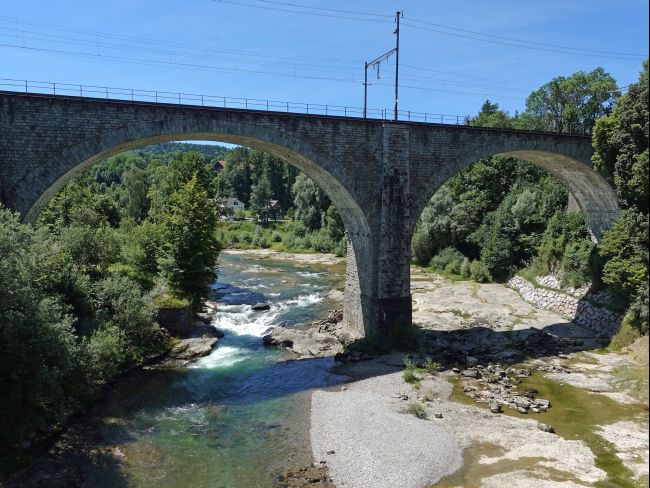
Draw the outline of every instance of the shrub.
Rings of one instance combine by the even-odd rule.
[[[292,249],[298,247],[300,239],[293,233],[289,233],[285,235],[283,242],[285,247],[289,249]]]
[[[292,233],[296,236],[300,238],[304,237],[307,233],[307,229],[302,222],[298,221],[288,223],[286,227],[287,232]]]
[[[276,243],[278,242],[282,242],[282,238],[280,234],[276,232],[275,232],[272,234],[271,241]]]
[[[632,303],[631,303],[628,314],[630,316],[630,320],[632,324],[640,333],[645,335],[648,334],[649,328],[649,292],[648,281],[642,284],[637,295]]]
[[[424,363],[424,367],[430,374],[434,375],[441,371],[443,369],[442,364],[432,360],[432,359],[428,357],[425,361]]]
[[[155,306],[159,309],[169,309],[184,308],[190,306],[190,302],[186,299],[173,296],[169,294],[163,294],[157,296],[154,301]]]
[[[595,244],[588,239],[583,239],[579,241],[570,243],[566,246],[562,260],[562,281],[573,286],[579,286],[592,281],[593,277],[593,270],[595,267],[593,255],[594,254]]]
[[[342,257],[346,255],[347,253],[347,238],[343,237],[336,245],[333,252],[337,256]]]
[[[315,251],[320,252],[330,252],[334,250],[335,244],[334,243],[327,234],[325,230],[321,229],[320,231],[314,234],[312,244]]]
[[[427,418],[427,414],[425,408],[419,403],[417,403],[413,402],[415,403],[410,403],[407,409],[408,413],[413,415],[420,419],[425,419]]]
[[[419,383],[419,379],[415,373],[414,370],[410,369],[406,369],[403,373],[403,378],[405,382],[411,384],[415,386]]]
[[[121,370],[127,359],[125,351],[126,347],[122,335],[117,327],[113,326],[106,326],[97,330],[88,338],[84,339],[82,346],[82,363],[86,372],[88,379],[91,384],[100,385],[111,379]]]
[[[460,268],[460,270],[459,274],[464,277],[468,277],[467,278],[471,277],[471,264],[469,259],[468,258],[464,258]]]
[[[452,247],[447,247],[431,259],[430,266],[436,270],[443,271],[454,274],[459,274],[463,261],[466,258],[459,251]]]
[[[429,263],[434,253],[434,244],[426,232],[418,229],[413,236],[411,244],[412,258],[417,264],[425,266]]]
[[[635,297],[642,284],[648,282],[648,217],[629,210],[624,210],[611,231],[606,232],[600,245],[600,253],[604,261],[602,280],[618,291],[629,297]]]
[[[486,283],[492,280],[491,275],[489,271],[485,265],[479,260],[473,260],[470,265],[470,274],[472,279],[478,282],[482,283]]]

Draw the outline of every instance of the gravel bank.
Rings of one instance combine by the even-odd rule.
[[[405,390],[400,372],[361,381],[348,385],[346,390],[333,392],[317,391],[312,394],[311,425],[311,443],[316,462],[327,461],[330,475],[337,487],[356,488],[372,488],[420,487],[436,481],[460,468],[462,464],[462,447],[451,431],[438,423],[419,419],[412,415],[403,413],[407,406],[406,402],[394,397]]]

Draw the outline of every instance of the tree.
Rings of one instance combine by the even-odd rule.
[[[137,167],[132,167],[123,174],[122,178],[124,186],[127,203],[126,204],[127,214],[140,223],[147,215],[149,205],[148,192],[148,184],[145,171]]]
[[[171,290],[175,293],[190,300],[195,310],[200,308],[212,282],[216,279],[216,263],[220,249],[215,232],[217,219],[214,207],[209,201],[207,191],[199,186],[197,176],[193,176],[187,183],[171,196],[169,204],[165,209],[162,221],[162,250],[161,267]]]
[[[637,212],[648,213],[649,199],[648,157],[649,137],[649,94],[648,63],[646,59],[638,83],[630,85],[628,93],[620,97],[611,115],[599,119],[594,127],[593,142],[595,151],[593,161],[596,168],[604,173],[614,184],[623,205],[628,208],[633,207]]]
[[[17,214],[0,207],[0,391],[0,468],[6,468],[5,462],[11,462],[18,446],[31,435],[59,421],[63,412],[70,407],[70,393],[79,386],[75,381],[77,347],[72,327],[73,318],[66,313],[62,304],[43,289],[44,271],[40,265],[43,260],[52,260],[54,256],[44,256],[53,252],[46,246],[33,247],[38,237],[31,227],[19,223]]]
[[[468,120],[468,125],[486,127],[493,127],[510,128],[514,127],[514,122],[507,112],[499,109],[499,105],[486,100],[482,106],[479,114],[475,117]]]
[[[616,82],[612,76],[605,72],[603,68],[599,67],[588,73],[580,71],[568,77],[557,77],[530,94],[526,101],[526,111],[522,114],[521,123],[527,128],[572,133],[590,131],[598,118],[609,113],[616,98],[619,94]]]
[[[322,190],[306,175],[301,173],[297,178],[292,188],[292,193],[294,198],[295,216],[300,221],[310,230],[316,230],[321,227],[324,213],[330,204],[330,200]]]
[[[266,175],[263,175],[260,181],[252,187],[250,208],[253,214],[257,216],[258,219],[265,223],[269,220],[271,200],[273,196],[269,179]]]

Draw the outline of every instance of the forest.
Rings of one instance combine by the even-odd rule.
[[[188,306],[199,311],[217,275],[217,257],[223,247],[270,247],[289,250],[345,253],[345,233],[338,211],[319,187],[294,167],[267,153],[240,147],[230,149],[216,145],[168,143],[118,154],[80,174],[50,201],[35,226],[20,223],[18,214],[0,207],[0,410],[0,458],[7,463],[0,470],[13,468],[19,455],[65,424],[67,418],[86,407],[114,376],[162,352],[170,339],[154,320],[158,308]],[[412,244],[412,259],[417,264],[458,278],[502,282],[517,272],[531,277],[554,273],[566,284],[608,288],[617,294],[621,310],[627,310],[626,325],[640,335],[648,332],[648,64],[646,60],[638,81],[621,94],[614,79],[601,68],[554,79],[528,96],[524,113],[511,115],[487,100],[470,125],[590,133],[593,139],[595,168],[608,178],[619,196],[623,214],[598,245],[592,241],[580,213],[567,211],[568,192],[556,178],[523,160],[495,157],[482,160],[448,180],[431,199],[418,222]],[[219,203],[226,197],[236,197],[248,206],[250,220],[234,222],[220,220]],[[283,211],[283,222],[271,222],[265,212],[271,200],[277,200]]]

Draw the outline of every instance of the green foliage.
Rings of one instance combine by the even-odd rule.
[[[322,225],[323,215],[330,205],[329,199],[321,189],[317,186],[315,182],[302,173],[296,179],[291,191],[294,198],[295,218],[303,223],[306,228],[310,230],[318,230]]]
[[[433,360],[429,357],[427,357],[423,365],[427,372],[433,375],[435,375],[440,372],[443,368],[442,364]]]
[[[269,220],[271,200],[273,197],[270,181],[267,176],[263,176],[258,183],[252,187],[250,208],[253,215],[257,216],[257,219],[265,223]]]
[[[483,283],[489,282],[493,279],[487,267],[479,260],[473,260],[470,265],[470,275],[472,279],[478,282]]]
[[[633,325],[640,333],[647,335],[649,330],[649,288],[647,280],[646,282],[642,283],[636,295],[629,308],[628,314]]]
[[[154,303],[157,309],[175,309],[184,308],[190,306],[191,304],[188,300],[181,298],[175,297],[171,295],[166,294],[156,296]]]
[[[634,327],[646,335],[648,331],[648,215],[640,214],[631,209],[624,210],[612,229],[604,234],[600,247],[600,253],[604,262],[602,277],[603,282],[609,285],[616,291],[627,297],[631,305],[628,315]]]
[[[609,113],[616,97],[619,93],[616,82],[612,76],[605,72],[603,68],[599,67],[588,73],[581,71],[575,73],[568,77],[557,77],[530,94],[526,101],[526,111],[522,116],[521,124],[526,128],[545,130],[553,130],[560,132],[581,133],[585,131],[590,131],[598,118]]]
[[[635,325],[636,321],[632,315],[628,313],[624,318],[616,334],[612,337],[608,348],[615,351],[619,351],[624,348],[630,345],[641,336],[648,333],[647,329],[642,333],[639,327]]]
[[[407,412],[408,413],[413,415],[420,419],[426,419],[427,417],[426,409],[423,407],[421,403],[417,402],[413,402],[408,405]]]
[[[507,112],[499,109],[499,105],[496,103],[492,103],[487,99],[482,106],[480,111],[477,117],[471,118],[468,121],[468,125],[487,127],[512,128],[516,125],[516,120],[512,119]]]
[[[412,369],[408,369],[408,368],[404,370],[403,375],[403,380],[407,383],[411,384],[415,386],[419,384],[420,380],[415,373],[416,372]]]
[[[620,98],[612,114],[597,121],[593,135],[594,154],[593,159],[595,167],[606,175],[614,184],[618,195],[624,207],[636,209],[637,212],[648,213],[649,198],[648,167],[649,121],[649,110],[648,61],[645,60],[638,84],[631,84],[627,93]]]
[[[603,269],[603,281],[630,298],[636,296],[642,284],[648,282],[648,215],[638,214],[631,210],[624,210],[612,229],[606,232],[600,245],[600,253],[605,262]]]
[[[548,222],[538,250],[538,257],[535,264],[537,274],[544,274],[550,273],[559,276],[564,284],[578,286],[598,280],[599,272],[599,257],[595,245],[590,238],[581,213],[577,212],[568,212],[558,211]]]
[[[166,277],[169,288],[179,296],[189,298],[195,311],[200,309],[203,298],[207,296],[209,286],[216,278],[216,271],[215,267],[220,248],[214,232],[217,222],[214,207],[209,203],[207,191],[199,185],[197,177],[193,176],[188,182],[170,197],[170,204],[166,207],[162,220],[162,255],[160,259],[161,268]]]
[[[0,209],[0,391],[0,468],[7,468],[5,462],[11,462],[15,453],[15,447],[34,433],[60,421],[61,414],[71,407],[69,396],[77,386],[76,361],[78,349],[72,327],[73,320],[57,297],[49,294],[46,288],[48,277],[43,275],[46,270],[38,265],[44,261],[52,261],[57,250],[37,245],[36,241],[42,237],[30,227],[19,223],[18,216],[1,207]]]
[[[460,274],[461,267],[465,258],[462,253],[451,247],[443,249],[443,250],[431,259],[430,266],[436,270],[454,274]]]

